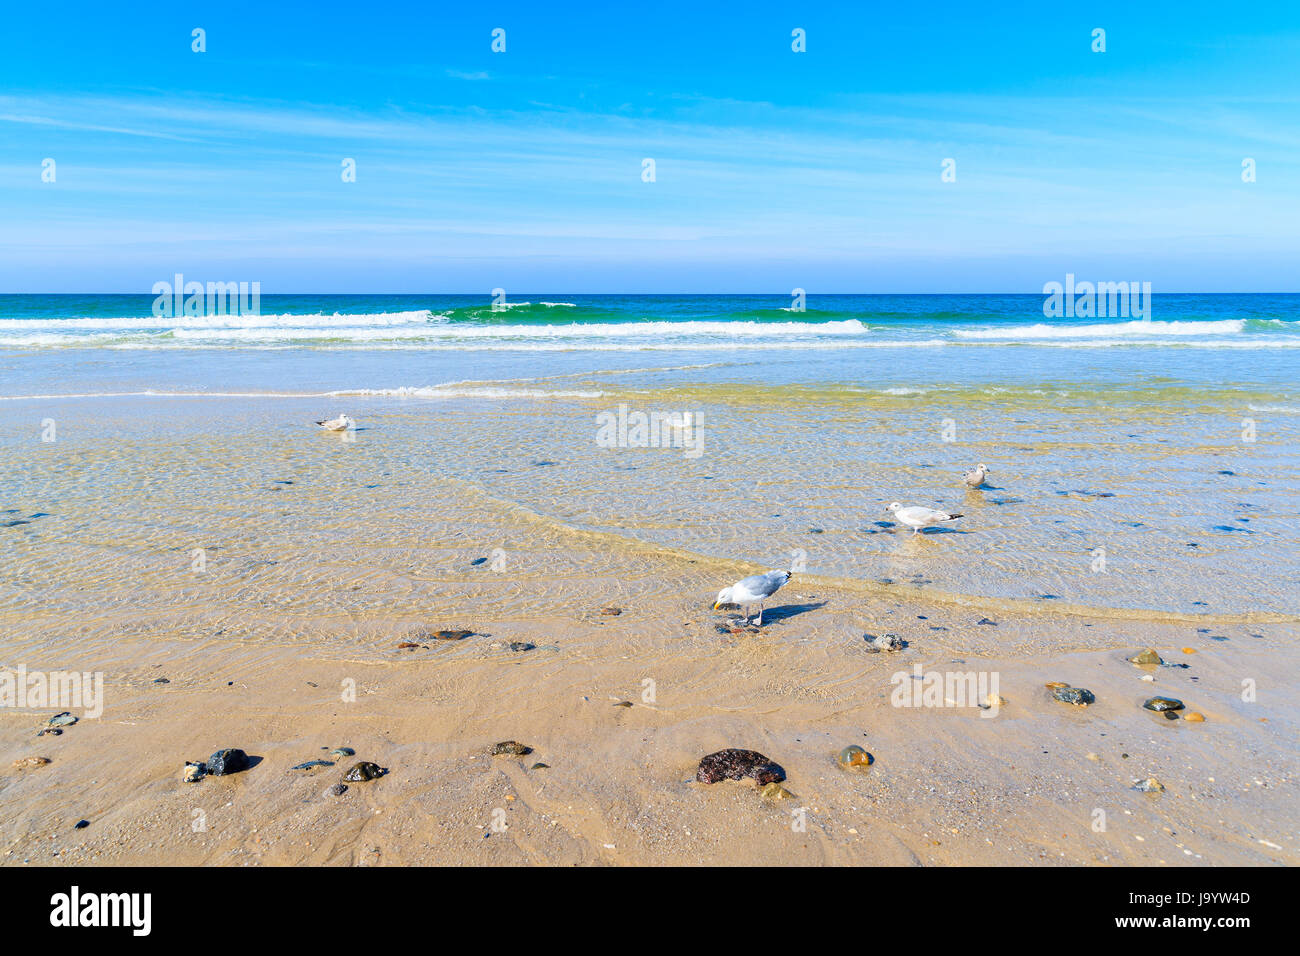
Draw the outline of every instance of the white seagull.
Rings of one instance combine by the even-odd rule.
[[[334,432],[340,432],[355,427],[355,423],[350,417],[345,414],[341,414],[336,418],[328,420],[319,420],[314,423],[326,430]]]
[[[890,504],[886,510],[891,513],[902,523],[912,528],[915,535],[923,528],[928,527],[963,517],[961,513],[948,513],[921,506],[903,507],[898,501]]]
[[[990,472],[986,465],[981,463],[977,465],[975,469],[964,474],[963,478],[966,485],[973,489],[981,487]]]
[[[735,604],[741,607],[747,622],[749,616],[747,608],[756,602],[759,606],[757,625],[762,626],[763,602],[791,579],[792,572],[783,570],[772,570],[762,574],[751,575],[720,591],[714,606],[715,611],[723,604]]]

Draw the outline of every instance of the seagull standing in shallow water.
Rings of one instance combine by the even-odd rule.
[[[986,465],[981,463],[977,465],[975,469],[964,474],[963,478],[966,485],[972,489],[976,489],[982,486],[987,476],[990,472]]]
[[[920,533],[921,529],[963,517],[961,513],[948,513],[921,506],[903,507],[898,501],[890,504],[886,510],[891,513],[902,523],[912,528],[915,535]]]
[[[342,414],[336,418],[328,420],[319,420],[314,423],[326,430],[336,432],[345,431],[355,426],[355,422],[346,414]]]
[[[792,571],[772,570],[762,574],[752,575],[720,591],[714,606],[715,611],[723,604],[735,604],[740,606],[747,622],[749,616],[747,608],[756,602],[759,606],[757,625],[762,626],[763,602],[791,579]]]

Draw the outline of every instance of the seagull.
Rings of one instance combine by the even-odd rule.
[[[903,507],[898,501],[890,504],[886,510],[892,513],[902,523],[912,528],[915,535],[920,533],[920,529],[963,517],[961,513],[948,513],[921,506]]]
[[[793,572],[782,570],[772,570],[762,574],[751,575],[720,591],[714,606],[715,611],[723,604],[735,604],[741,607],[747,622],[749,615],[745,608],[755,603],[759,605],[757,625],[762,626],[763,602],[791,579]]]
[[[990,472],[986,465],[981,463],[977,465],[975,469],[969,472],[965,473],[963,477],[966,485],[973,489],[981,487]]]
[[[328,420],[319,420],[314,423],[328,431],[337,432],[343,431],[355,427],[355,423],[350,417],[345,414],[341,414],[337,418]]]

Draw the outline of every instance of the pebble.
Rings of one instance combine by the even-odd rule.
[[[470,630],[460,629],[453,629],[449,630],[440,630],[435,632],[431,635],[434,639],[444,641],[457,641],[465,639],[471,636],[474,632]]]
[[[986,710],[995,709],[1007,705],[1008,701],[1000,695],[989,693],[980,704],[980,708]]]
[[[336,783],[325,790],[326,795],[339,796],[347,792],[348,788],[346,784],[340,783]]]
[[[46,725],[48,727],[54,728],[73,725],[78,722],[78,718],[67,712],[63,712],[48,719]]]
[[[153,679],[152,683],[157,684],[169,684],[170,682],[168,678],[162,677]]]
[[[508,646],[511,651],[520,652],[527,652],[535,649],[536,645],[528,642],[518,641],[510,643]]]
[[[1132,657],[1128,658],[1129,662],[1139,665],[1158,665],[1163,663],[1162,659],[1154,649],[1147,648]]]
[[[610,606],[612,607],[605,607],[600,609],[600,614],[607,616],[619,616],[622,612],[622,608]]]
[[[206,769],[204,763],[186,762],[183,774],[183,782],[191,783],[197,782],[204,776]]]
[[[40,737],[48,735],[53,736],[59,736],[63,733],[62,729],[58,728],[47,727],[39,730],[36,736]]]
[[[355,756],[355,750],[349,747],[340,747],[333,750],[329,755],[332,758],[337,761],[348,757]]]
[[[532,752],[532,748],[516,741],[505,741],[496,743],[492,748],[490,753],[495,756],[507,755],[516,756],[523,756]]]
[[[624,700],[625,701],[620,701],[613,704],[614,707],[629,708],[633,706],[633,702]]]
[[[1139,679],[1145,682],[1154,682],[1155,679],[1153,675],[1147,674],[1143,674]]]
[[[1163,784],[1155,778],[1152,777],[1145,780],[1135,781],[1132,789],[1143,792],[1162,792],[1166,789]]]
[[[784,769],[759,752],[730,748],[704,756],[701,760],[696,775],[697,781],[711,785],[724,779],[740,780],[749,776],[761,784],[784,781],[786,777]]]
[[[1062,686],[1055,686],[1052,691],[1053,698],[1061,702],[1077,706],[1086,706],[1095,702],[1095,695],[1087,689],[1066,685]]]
[[[1150,698],[1144,702],[1142,706],[1146,709],[1157,712],[1176,711],[1184,708],[1183,702],[1177,699],[1157,696]]]
[[[873,756],[858,745],[851,745],[842,749],[838,754],[837,761],[841,767],[855,769],[867,767],[874,762]]]
[[[533,763],[529,770],[549,769],[549,765],[541,762]]]
[[[775,801],[792,799],[796,799],[796,796],[778,782],[770,782],[762,787],[761,794],[764,798]]]
[[[78,830],[87,828],[90,824],[88,820],[83,819],[74,824],[74,829],[78,829]]]
[[[245,769],[249,766],[248,758],[244,751],[234,748],[228,748],[215,751],[206,763],[206,772],[211,775],[226,775],[236,773]]]
[[[869,634],[863,635],[868,647],[871,652],[894,652],[907,647],[907,642],[892,633],[879,636]]]
[[[50,764],[51,760],[49,758],[37,756],[31,756],[14,761],[12,765],[14,769],[31,769]]]
[[[1198,712],[1190,712],[1185,715],[1184,719],[1189,722],[1204,722],[1205,719],[1204,715]]]
[[[334,766],[334,761],[323,760],[317,759],[298,764],[290,768],[292,770],[303,770],[318,767]]]
[[[363,762],[356,764],[345,773],[344,780],[354,782],[361,782],[376,779],[384,775],[388,772],[387,768],[382,768],[371,762]]]

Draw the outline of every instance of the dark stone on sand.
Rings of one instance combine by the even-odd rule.
[[[530,770],[549,769],[549,765],[541,762],[537,762],[530,767]]]
[[[334,762],[330,761],[317,759],[298,764],[290,768],[292,770],[304,770],[316,767],[321,767],[334,766]]]
[[[325,792],[327,795],[340,796],[347,792],[348,788],[346,784],[341,783],[337,783],[328,788]]]
[[[1177,699],[1158,696],[1150,698],[1144,702],[1142,706],[1146,709],[1156,712],[1176,711],[1184,708],[1183,702]]]
[[[987,618],[981,618],[977,623],[977,625],[992,626],[997,626],[997,622],[991,620]]]
[[[475,559],[470,562],[471,566],[478,566],[483,564],[487,562],[488,558],[484,557],[480,557]]]
[[[1095,702],[1095,695],[1087,689],[1067,686],[1052,689],[1053,698],[1061,702],[1077,706],[1086,706]]]
[[[352,782],[358,782],[367,781],[379,778],[388,772],[387,768],[382,768],[372,762],[363,762],[356,763],[345,775],[344,780]]]
[[[531,643],[527,642],[516,641],[509,644],[509,650],[517,652],[527,652],[535,649],[535,645]]]
[[[54,728],[73,725],[79,720],[68,712],[63,712],[49,718],[46,723],[47,727]]]
[[[160,677],[153,680],[153,683],[158,684],[169,684],[170,680],[164,677]]]
[[[475,632],[465,629],[450,629],[448,630],[440,630],[432,633],[432,638],[436,640],[445,641],[457,641],[465,639],[471,636]]]
[[[37,732],[38,737],[49,735],[56,736],[62,735],[62,729],[54,727],[46,727]]]
[[[495,756],[507,755],[516,756],[523,756],[532,752],[532,748],[516,741],[506,741],[496,743],[491,750],[491,754]]]
[[[616,702],[613,707],[626,708],[631,708],[633,705],[631,701],[623,701]]]
[[[784,769],[759,752],[730,748],[704,756],[701,760],[695,777],[698,782],[712,784],[725,779],[739,780],[749,777],[761,784],[784,781],[786,777]]]
[[[616,616],[621,615],[622,609],[618,607],[614,607],[605,607],[600,609],[600,614],[607,616]]]
[[[82,819],[77,822],[74,826],[74,829],[78,829],[78,830],[87,828],[90,824],[88,820]]]
[[[210,775],[225,775],[235,773],[248,768],[249,762],[246,753],[239,749],[230,748],[215,751],[206,763],[206,773]]]

